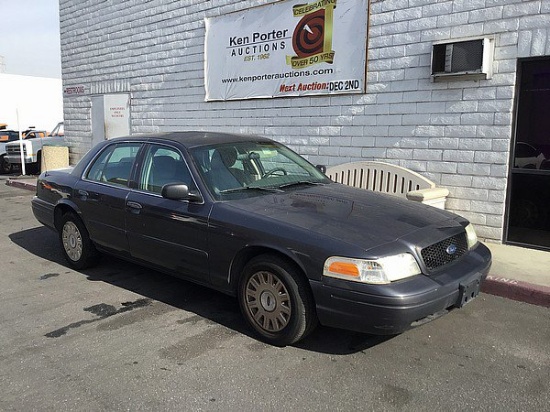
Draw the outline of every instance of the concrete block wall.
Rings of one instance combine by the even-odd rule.
[[[473,220],[481,238],[501,240],[514,107],[517,58],[550,56],[550,1],[543,0],[371,0],[368,47],[367,90],[364,94],[204,103],[204,19],[269,3],[274,0],[160,0],[142,1],[60,0],[63,86],[86,85],[89,95],[65,98],[65,131],[73,144],[71,161],[77,160],[91,145],[91,95],[112,92],[131,93],[131,133],[197,129],[263,134],[287,144],[314,163],[329,165],[364,159],[385,160],[417,171],[450,190],[448,208]],[[475,81],[430,82],[431,51],[433,42],[474,36],[493,36],[496,42],[492,79]]]

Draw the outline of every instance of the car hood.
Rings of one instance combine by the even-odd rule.
[[[447,225],[458,217],[454,214],[415,202],[391,196],[334,183],[301,189],[290,189],[282,193],[277,193],[227,202],[231,206],[244,212],[249,216],[254,215],[281,222],[282,224],[300,228],[367,248],[393,241],[429,226]],[[458,226],[459,222],[455,222],[450,226]]]

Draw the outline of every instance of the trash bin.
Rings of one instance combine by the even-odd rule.
[[[65,168],[69,166],[69,149],[67,146],[57,145],[46,145],[42,147],[41,166],[41,172],[48,170],[58,169]]]

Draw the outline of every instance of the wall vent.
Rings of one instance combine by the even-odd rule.
[[[455,80],[473,80],[488,79],[492,77],[493,47],[494,41],[490,38],[479,38],[475,39],[447,42],[442,42],[434,43],[432,53],[432,78],[434,81]]]

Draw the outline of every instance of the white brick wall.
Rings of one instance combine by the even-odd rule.
[[[363,159],[382,159],[420,172],[450,190],[449,208],[477,223],[480,237],[501,240],[513,110],[517,58],[550,55],[550,0],[371,0],[368,48],[367,91],[364,95],[216,102],[204,103],[203,68],[204,18],[270,3],[275,0],[162,0],[142,1],[60,0],[63,77],[64,85],[88,84],[91,93],[131,92],[131,131],[137,133],[191,129],[232,131],[266,135],[289,145],[315,163],[329,165]],[[434,41],[485,35],[495,36],[494,76],[488,80],[431,83],[430,78],[430,53]],[[91,145],[91,103],[89,95],[65,99],[65,131],[73,143],[73,161],[80,157]]]

